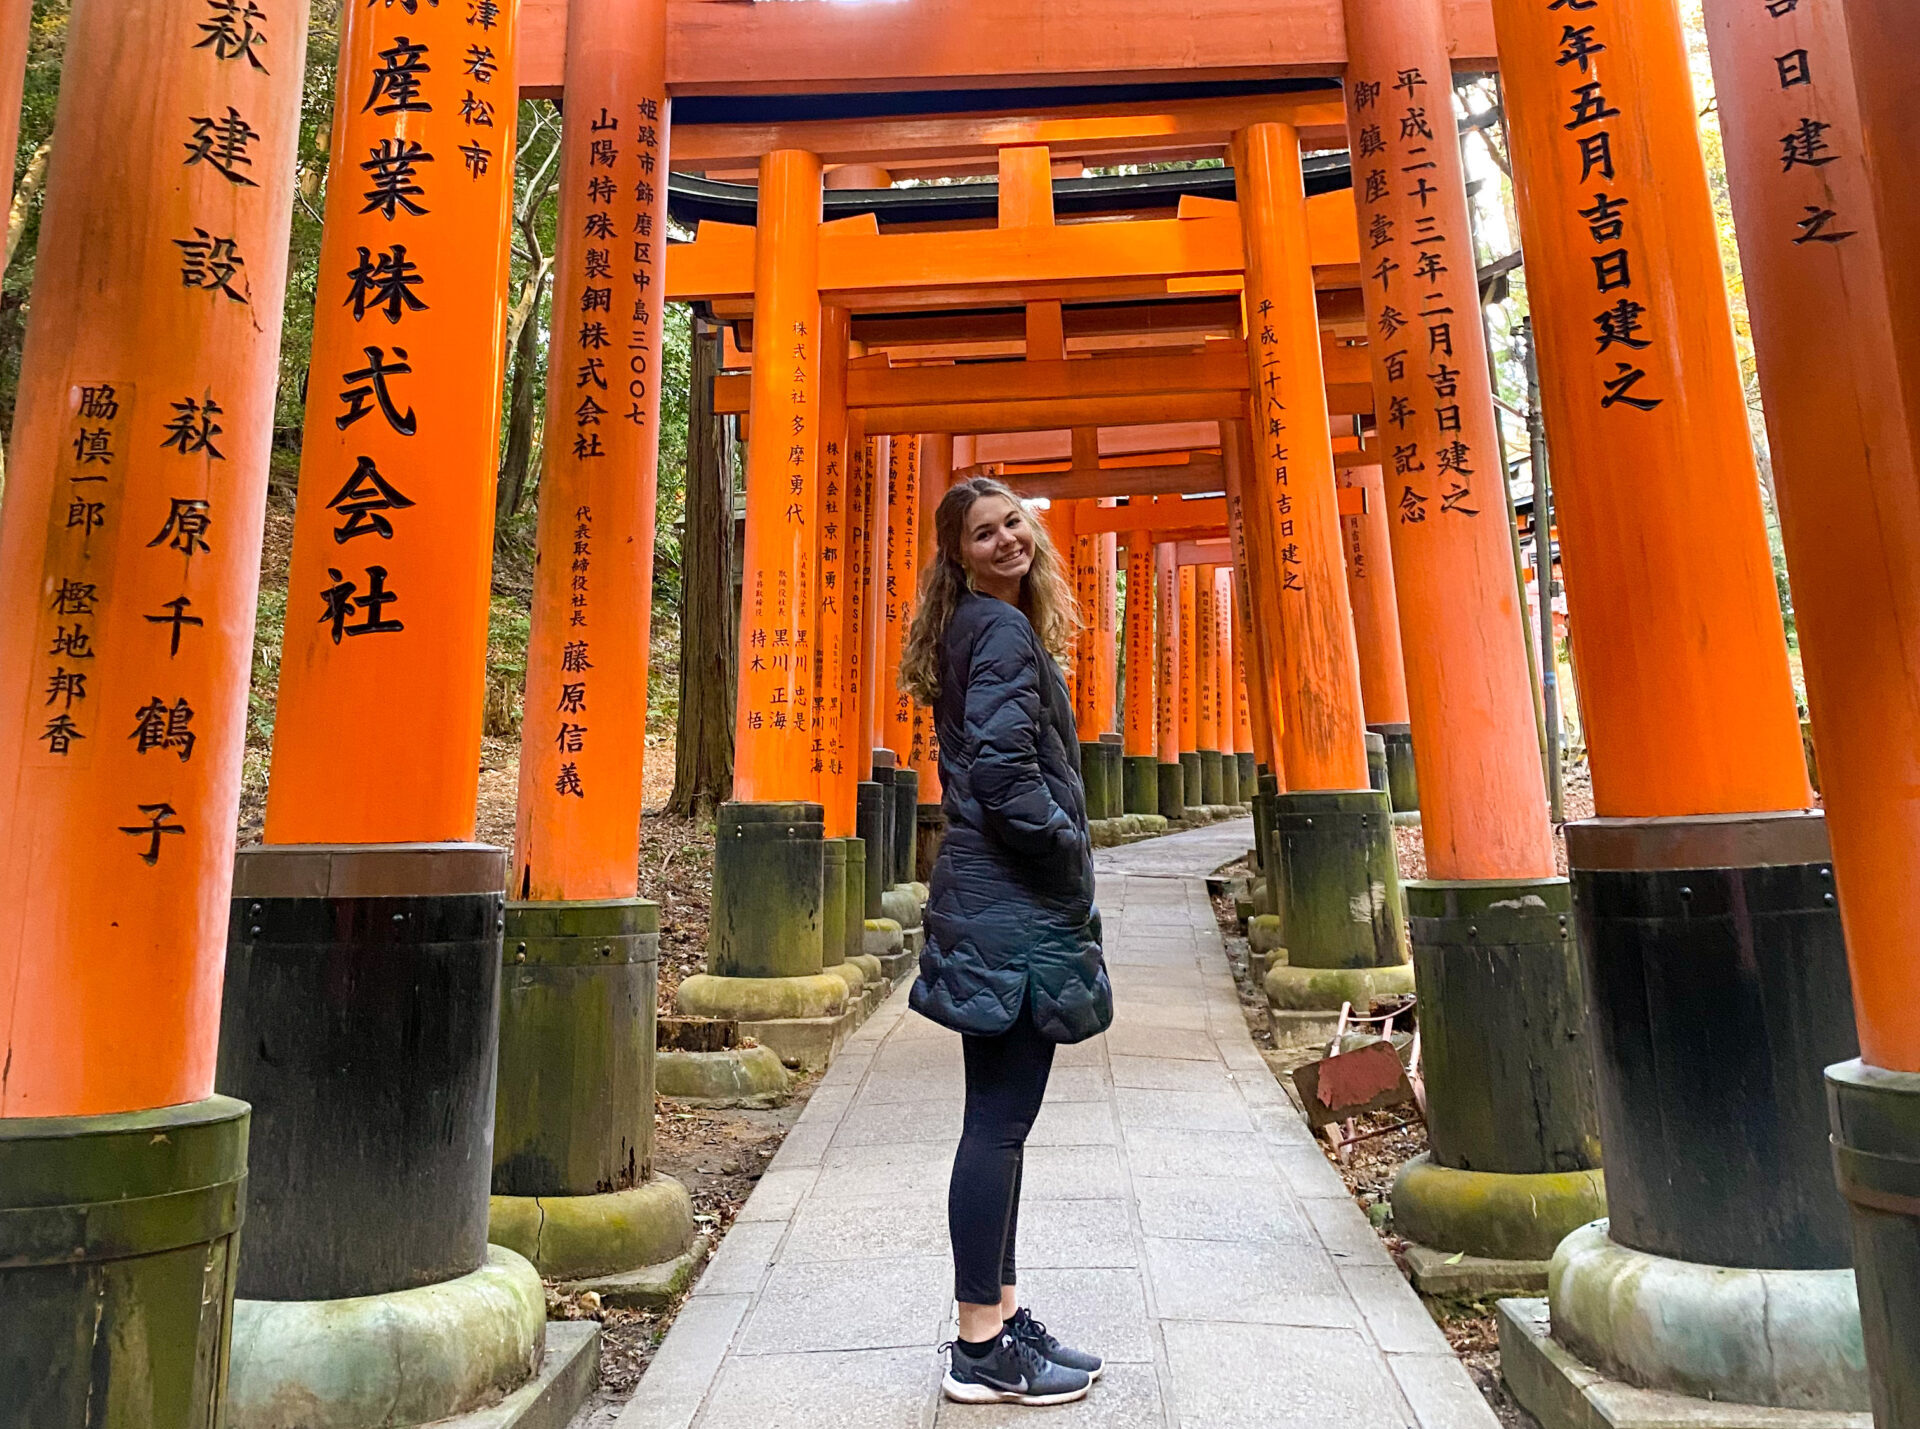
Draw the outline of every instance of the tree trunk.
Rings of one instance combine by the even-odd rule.
[[[530,283],[530,301],[523,302],[525,314],[515,313],[519,326],[515,342],[509,401],[508,438],[497,487],[496,508],[496,539],[523,503],[534,447],[540,329],[538,319],[541,294],[550,266],[542,263]]]
[[[675,785],[667,808],[670,816],[710,819],[732,794],[736,687],[736,632],[733,591],[734,477],[730,424],[713,412],[713,386],[720,364],[721,336],[719,326],[696,316],[692,349],[685,534],[682,559],[680,694]]]
[[[34,202],[44,186],[52,140],[48,139],[37,147],[15,189],[9,212],[3,261],[0,261],[0,273],[10,266],[18,251]]]

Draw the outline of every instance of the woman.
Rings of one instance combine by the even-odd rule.
[[[1075,616],[1055,552],[1018,498],[998,482],[974,478],[949,490],[936,515],[937,556],[922,577],[919,606],[902,663],[902,686],[934,710],[948,831],[931,879],[921,971],[910,998],[913,1010],[963,1035],[967,1109],[948,1196],[960,1327],[943,1384],[948,1399],[972,1403],[1056,1404],[1082,1398],[1103,1367],[1099,1357],[1061,1345],[1017,1300],[1015,1245],[1024,1143],[1044,1098],[1055,1046],[1098,1036],[1112,1021],[1112,996],[1100,949],[1089,836],[1073,711],[1059,665]]]

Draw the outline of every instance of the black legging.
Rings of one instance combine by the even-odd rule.
[[[1040,1034],[1026,1006],[1012,1027],[997,1036],[963,1036],[966,1089],[964,1128],[955,1159],[949,1194],[949,1224],[955,1264],[957,1301],[967,1304],[999,1304],[1003,1286],[1016,1284],[1016,1234],[1025,1142],[1045,1096],[1055,1045]]]

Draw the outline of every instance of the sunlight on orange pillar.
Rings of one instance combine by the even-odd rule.
[[[1270,553],[1270,512],[1264,501],[1247,501],[1248,473],[1253,465],[1246,422],[1229,422],[1223,428],[1223,459],[1229,515],[1229,531],[1245,604],[1249,650],[1247,668],[1257,757],[1284,790],[1284,763],[1279,745],[1284,725],[1272,615],[1278,608],[1276,566]]]
[[[1206,564],[1195,567],[1195,623],[1196,736],[1199,750],[1220,751],[1218,631],[1216,565]]]
[[[1288,125],[1261,122],[1235,135],[1234,154],[1247,251],[1246,290],[1256,483],[1267,508],[1278,575],[1275,647],[1287,716],[1281,737],[1287,779],[1296,790],[1360,790],[1368,787],[1360,681],[1340,540],[1332,451],[1297,131]]]
[[[1555,477],[1557,517],[1573,625],[1571,643],[1600,816],[1654,817],[1804,808],[1811,800],[1723,279],[1681,23],[1673,0],[1620,0],[1568,17],[1530,0],[1493,0]],[[1573,47],[1587,54],[1563,61],[1569,24],[1590,31]],[[1709,512],[1713,537],[1700,539]]]
[[[1216,634],[1214,644],[1214,678],[1216,723],[1218,746],[1222,753],[1230,755],[1237,753],[1235,738],[1235,689],[1238,682],[1233,678],[1231,592],[1233,577],[1231,567],[1216,567],[1214,573],[1214,610]]]
[[[1845,18],[1835,6],[1805,6],[1780,16],[1709,0],[1706,17],[1777,489],[1865,1060],[1882,1068],[1920,1073],[1920,963],[1911,934],[1920,913],[1915,861],[1920,845],[1920,536],[1920,477],[1913,417],[1899,389],[1902,366],[1920,356],[1900,352],[1882,274],[1887,257],[1868,173]],[[1822,146],[1782,171],[1783,134]]]
[[[77,0],[71,19],[0,527],[0,685],[12,692],[0,725],[0,1118],[91,1115],[183,1104],[212,1094],[308,10],[291,0],[256,0],[258,11],[233,44],[203,47],[205,16],[180,5],[128,10],[107,0]],[[216,163],[219,127],[208,116],[237,115],[254,137]],[[204,131],[216,136],[208,158],[182,161]]]
[[[916,532],[918,547],[915,594],[917,604],[920,578],[935,559],[937,549],[936,514],[953,478],[953,437],[946,434],[931,434],[922,440],[919,477],[919,512]],[[937,739],[931,709],[916,702],[914,709],[912,764],[919,776],[918,803],[929,805],[941,803],[942,789],[939,772]]]
[[[822,199],[820,160],[809,152],[785,150],[768,154],[760,161],[755,273],[755,352],[751,381],[752,434],[749,443],[734,797],[741,802],[812,800],[816,789],[809,755],[813,600],[809,579],[813,565],[815,489],[819,468],[819,233]]]
[[[887,535],[888,512],[887,497],[888,475],[891,465],[891,437],[869,438],[863,444],[864,517],[860,572],[861,592],[859,650],[860,661],[859,692],[855,713],[859,725],[854,752],[860,781],[870,778],[872,754],[885,744],[882,723],[884,704],[885,589],[889,555]]]
[[[567,95],[570,118],[564,130],[539,529],[523,723],[513,897],[540,902],[634,898],[645,765],[664,313],[665,159],[671,105],[665,90],[665,0],[573,0],[568,13]]]
[[[1411,723],[1429,875],[1437,879],[1550,879],[1556,870],[1524,625],[1513,577],[1513,549],[1475,266],[1473,235],[1455,126],[1447,29],[1441,0],[1347,0],[1349,134],[1356,160],[1356,209],[1383,468],[1348,469],[1349,483],[1366,482],[1368,512],[1347,518],[1348,571],[1357,616],[1384,649],[1362,656],[1363,686],[1381,694],[1380,714],[1369,698],[1369,723]]]
[[[31,35],[32,0],[0,0],[0,156],[4,156],[4,164],[0,164],[0,216],[10,211],[14,193],[14,165],[18,147],[26,66]]]
[[[1095,600],[1096,636],[1094,643],[1096,687],[1095,717],[1101,734],[1116,731],[1118,691],[1118,661],[1120,633],[1117,627],[1118,609],[1118,535],[1108,531],[1096,538]],[[1102,505],[1117,506],[1117,501],[1107,500]]]
[[[1156,666],[1156,712],[1158,762],[1164,765],[1178,764],[1181,750],[1180,688],[1181,682],[1180,583],[1176,548],[1172,543],[1161,543],[1154,547],[1154,576],[1157,610]]]
[[[845,777],[849,768],[846,684],[852,557],[849,545],[852,456],[845,388],[852,317],[844,307],[822,308],[820,376],[821,458],[816,530],[816,560],[819,577],[815,644],[814,719],[810,743],[810,763],[825,810],[825,838],[852,837],[856,827],[857,784]]]
[[[919,514],[918,495],[921,437],[902,435],[891,441],[887,479],[888,560],[884,591],[885,643],[881,681],[876,703],[879,744],[893,751],[901,767],[911,767],[913,699],[898,686],[902,653],[911,618],[917,584],[918,529]]]
[[[1382,467],[1345,467],[1336,471],[1337,487],[1361,493],[1367,510],[1341,515],[1342,540],[1360,664],[1364,714],[1368,725],[1409,723],[1407,686]]]
[[[516,0],[481,24],[471,6],[421,10],[343,6],[325,237],[322,245],[265,835],[269,845],[463,841],[473,837],[482,721],[516,130]],[[403,716],[418,738],[377,738]]]
[[[1130,533],[1127,545],[1127,597],[1125,614],[1126,683],[1123,728],[1124,754],[1136,758],[1155,758],[1158,753],[1154,678],[1156,661],[1154,626],[1155,553],[1150,534],[1143,532]]]
[[[1202,642],[1199,629],[1196,595],[1199,570],[1191,565],[1178,566],[1179,625],[1179,745],[1181,753],[1195,753],[1200,749],[1200,654]]]

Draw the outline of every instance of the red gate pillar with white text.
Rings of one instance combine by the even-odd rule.
[[[1157,811],[1171,821],[1185,818],[1185,777],[1181,765],[1181,675],[1183,668],[1180,645],[1180,583],[1176,544],[1164,541],[1154,547],[1154,574],[1157,622],[1156,635],[1157,768],[1159,795]]]
[[[359,1423],[362,1389],[338,1368],[371,1353],[403,1357],[393,1302],[433,1285],[454,1317],[421,1352],[442,1365],[507,1285],[521,1307],[489,1356],[509,1384],[532,1371],[520,1347],[541,1334],[538,1275],[517,1253],[487,1244],[507,867],[505,851],[475,841],[516,140],[518,4],[490,7],[342,7],[326,215],[318,278],[264,843],[237,858],[219,1081],[256,1105],[228,1422],[254,1425],[297,1396],[317,1422]],[[423,1372],[385,1412],[427,1420],[470,1409],[485,1383]],[[287,1307],[332,1301],[323,1316]]]
[[[1125,663],[1123,813],[1154,816],[1160,813],[1156,692],[1155,599],[1155,549],[1149,532],[1137,531],[1128,534],[1126,548]]]
[[[1826,826],[1811,796],[1722,269],[1683,25],[1676,0],[1606,0],[1576,14],[1520,0],[1494,0],[1567,588],[1597,817],[1567,826],[1575,919],[1594,1043],[1610,1219],[1572,1233],[1556,1253],[1552,1334],[1578,1356],[1638,1382],[1716,1400],[1864,1408],[1865,1383],[1836,1348],[1857,1331],[1846,1208],[1834,1186],[1821,1068],[1857,1055],[1846,958]],[[1772,1346],[1783,1312],[1823,1374],[1810,1387]],[[1703,1337],[1728,1346],[1713,1365],[1687,1369]],[[1799,183],[1798,139],[1786,168],[1775,145],[1775,182]],[[1782,1269],[1799,1272],[1792,1301],[1773,1296]],[[1699,540],[1701,512],[1714,511],[1714,540]],[[1766,1317],[1737,1309],[1766,1294]]]
[[[691,1244],[694,1211],[684,1186],[651,1170],[659,905],[639,897],[637,869],[645,758],[664,307],[665,166],[671,105],[665,90],[666,11],[663,0],[575,0],[570,10],[545,440],[522,743],[517,827],[507,909],[490,1240],[523,1253],[550,1280],[632,1271],[678,1258]]]
[[[1278,912],[1287,938],[1288,962],[1270,969],[1266,986],[1279,1025],[1318,1038],[1327,1012],[1386,993],[1411,991],[1390,815],[1385,794],[1369,788],[1358,658],[1341,546],[1332,444],[1297,129],[1268,121],[1238,132],[1232,146],[1246,246],[1246,314],[1254,465],[1248,511],[1276,558],[1278,594],[1273,639],[1286,718],[1280,741],[1288,789],[1272,806]]]
[[[0,1379],[5,1429],[89,1423],[156,1426],[220,1421],[234,1296],[234,1257],[248,1166],[249,1107],[215,1091],[223,961],[282,316],[308,8],[291,0],[261,0],[243,19],[209,25],[205,7],[73,4],[0,526],[0,670],[11,693],[0,729],[0,888]],[[6,49],[24,66],[25,16],[10,6]]]
[[[848,982],[824,969],[824,810],[812,766],[812,697],[818,598],[814,588],[822,432],[819,234],[822,210],[821,160],[805,150],[776,150],[760,158],[754,275],[754,325],[736,736],[735,802],[724,805],[718,819],[707,973],[681,983],[677,1007],[686,1015],[737,1020],[784,1060],[823,1066],[833,1042],[819,1033],[845,1014]]]
[[[1442,0],[1347,0],[1348,115],[1381,465],[1349,469],[1367,509],[1346,516],[1352,589],[1388,599],[1369,621],[1405,664],[1384,674],[1399,690],[1417,764],[1428,877],[1405,886],[1426,1059],[1431,1153],[1406,1165],[1395,1184],[1395,1222],[1409,1238],[1415,1277],[1455,1274],[1454,1256],[1546,1264],[1564,1235],[1606,1214],[1593,1068],[1568,881],[1558,875],[1538,748],[1524,626],[1515,590],[1496,418],[1481,320],[1468,201],[1452,119],[1452,87]]]
[[[1840,1188],[1851,1205],[1853,1255],[1873,1410],[1880,1425],[1920,1423],[1920,962],[1912,937],[1920,808],[1920,588],[1912,581],[1920,545],[1920,285],[1912,284],[1910,242],[1919,137],[1908,92],[1920,29],[1908,7],[1805,5],[1772,13],[1710,1],[1705,11],[1779,504],[1841,912],[1851,964],[1861,1058],[1828,1068],[1830,1127]]]

